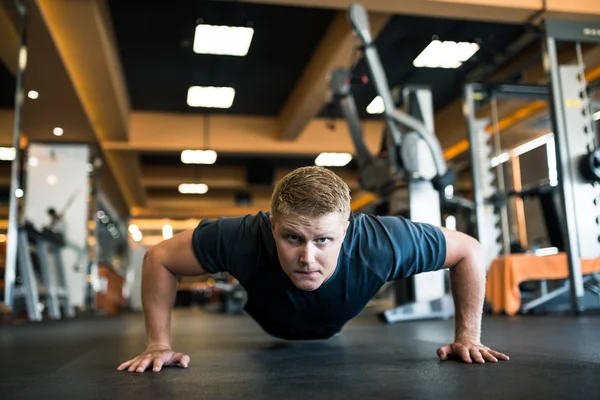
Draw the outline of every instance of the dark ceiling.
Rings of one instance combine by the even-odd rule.
[[[0,62],[0,108],[5,108],[10,109],[14,108],[15,93],[16,87],[16,81],[4,63]]]
[[[262,115],[277,116],[333,16],[332,10],[281,6],[239,2],[178,0],[166,2],[119,1],[111,0],[110,6],[133,109],[174,112]],[[394,16],[378,37],[376,44],[391,86],[411,84],[430,85],[434,95],[434,105],[436,112],[460,95],[465,76],[478,65],[492,62],[494,56],[525,31],[526,26],[407,16]],[[254,27],[255,33],[248,55],[241,57],[195,54],[192,49],[194,30],[198,19],[210,24]],[[481,45],[481,50],[458,70],[414,68],[412,62],[435,35],[441,40],[474,41]],[[186,103],[187,88],[193,85],[231,85],[237,90],[233,106],[226,110],[189,107]],[[354,87],[357,105],[363,117],[367,116],[365,109],[376,94],[372,85]],[[320,116],[338,115],[336,108],[324,107]],[[359,62],[354,72],[359,75],[367,72],[366,63]]]
[[[228,114],[277,115],[333,16],[333,11],[320,9],[296,8],[234,2],[210,1],[190,1],[178,0],[166,2],[117,1],[111,0],[110,5],[121,58],[123,64],[133,109],[174,112],[204,112]],[[247,57],[195,54],[192,49],[195,26],[199,19],[210,25],[251,26],[256,29]],[[187,89],[192,85],[209,86],[229,86],[235,88],[236,94],[233,106],[227,110],[192,108],[186,104]]]

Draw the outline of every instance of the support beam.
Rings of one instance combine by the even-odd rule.
[[[261,211],[265,211],[265,209],[257,206],[247,207],[231,207],[223,206],[203,210],[202,208],[197,207],[194,209],[183,209],[179,207],[165,208],[143,207],[135,207],[131,209],[131,216],[134,218],[187,218],[210,219],[225,217],[235,217],[250,214],[255,214]]]
[[[329,74],[337,67],[350,67],[349,63],[355,43],[355,38],[345,12],[338,12],[334,17],[330,25],[301,76],[283,108],[279,117],[280,131],[282,140],[292,141],[297,139],[300,134],[311,120],[322,108],[326,102],[329,90],[328,80]],[[374,13],[369,16],[373,38],[376,38],[389,19],[388,15]]]
[[[119,187],[130,206],[144,206],[145,198],[141,183],[141,177],[135,156],[105,152],[104,141],[128,141],[128,116],[130,108],[123,71],[122,71],[107,3],[99,0],[76,1],[56,0],[38,0],[37,4],[59,52],[90,122],[104,156],[118,183]]]
[[[344,121],[340,120],[336,121],[335,130],[331,130],[327,126],[330,120],[313,118],[295,142],[288,142],[279,140],[277,119],[268,117],[224,116],[210,116],[210,146],[213,150],[224,153],[316,155],[322,152],[343,152],[354,153],[354,147]],[[112,141],[104,143],[106,149],[129,151],[149,151],[162,152],[201,148],[202,140],[198,133],[198,127],[203,125],[204,116],[198,115],[140,112],[132,112],[130,120],[130,141]],[[381,141],[382,121],[364,121],[366,145],[373,152],[377,152]],[[168,135],[168,141],[164,140]]]
[[[410,0],[371,0],[362,2],[369,12],[377,12],[391,14],[398,14],[445,18],[452,18],[469,20],[522,23],[526,21],[537,12],[543,9],[544,0],[422,0],[418,1]],[[325,8],[346,10],[356,1],[352,0],[244,0],[248,2],[310,7],[315,8],[321,7]],[[582,3],[584,0],[575,0]]]

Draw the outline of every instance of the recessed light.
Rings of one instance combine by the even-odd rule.
[[[217,26],[203,24],[196,25],[194,40],[193,51],[199,54],[213,54],[222,55],[243,56],[247,55],[253,37],[254,29],[247,27]]]
[[[53,129],[53,134],[56,136],[62,136],[64,132],[63,128],[57,127]]]
[[[0,147],[0,160],[5,161],[12,161],[15,159],[16,155],[16,149],[13,147]]]
[[[28,92],[28,97],[31,99],[37,99],[39,97],[39,93],[36,91],[32,90]]]
[[[179,192],[182,194],[203,194],[207,193],[209,187],[205,184],[181,183],[178,187]]]
[[[367,107],[366,111],[370,114],[379,114],[383,113],[385,109],[383,101],[381,97],[382,96],[376,96]]]
[[[233,102],[235,95],[235,89],[228,87],[209,87],[193,86],[188,89],[187,100],[187,104],[192,107],[223,108],[230,108]]]
[[[173,237],[173,230],[172,225],[168,224],[165,224],[162,229],[163,237],[164,240],[167,240]]]
[[[217,153],[213,150],[184,150],[181,154],[181,159],[182,163],[187,164],[215,164],[217,157]]]
[[[323,166],[342,167],[347,165],[352,159],[352,155],[348,153],[321,153],[315,160],[315,165],[319,166]]]
[[[480,47],[477,43],[459,42],[433,40],[420,54],[413,62],[414,67],[439,68],[454,69],[458,68],[478,51]]]

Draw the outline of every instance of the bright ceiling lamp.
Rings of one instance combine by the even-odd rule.
[[[248,52],[254,33],[254,29],[247,27],[217,26],[204,24],[196,25],[193,48],[194,53],[203,54],[231,55],[234,56],[246,56]]]
[[[235,89],[228,87],[211,87],[193,86],[188,89],[187,98],[187,104],[191,107],[224,108],[223,109],[232,107],[235,95]]]
[[[433,40],[421,53],[413,62],[414,67],[439,68],[445,68],[454,69],[458,68],[466,61],[474,55],[480,49],[479,45],[475,43],[446,41],[444,42],[437,40]]]
[[[352,155],[348,153],[321,153],[315,160],[315,165],[319,166],[342,167],[347,165],[352,159]]]
[[[217,157],[217,153],[213,150],[184,150],[181,154],[181,159],[182,163],[187,164],[215,164]]]
[[[172,225],[168,224],[164,224],[162,229],[163,237],[164,240],[167,240],[172,238],[173,236],[173,230]]]
[[[205,184],[199,183],[201,184],[189,183],[183,183],[178,186],[179,193],[184,194],[203,194],[207,193],[209,187]]]
[[[16,149],[13,147],[0,147],[0,160],[5,161],[12,161],[15,159],[16,155]]]
[[[384,104],[382,99],[381,96],[376,96],[367,107],[366,109],[367,113],[372,114],[380,114],[384,112]]]

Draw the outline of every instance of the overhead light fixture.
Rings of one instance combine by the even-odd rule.
[[[35,167],[39,165],[39,159],[36,157],[33,156],[28,159],[28,165],[32,167]]]
[[[53,134],[56,136],[62,136],[64,132],[64,130],[63,129],[59,127],[55,127],[53,130]]]
[[[183,183],[178,186],[179,193],[184,194],[203,194],[207,193],[209,187],[205,184],[201,184]]]
[[[367,107],[366,109],[367,113],[372,114],[380,114],[384,112],[385,108],[384,109],[384,104],[382,99],[381,96],[376,96]]]
[[[315,165],[320,166],[342,167],[347,165],[352,159],[352,155],[348,153],[320,153],[315,160]]]
[[[594,113],[593,116],[594,121],[596,121],[600,120],[600,111],[598,111]]]
[[[15,159],[16,155],[16,149],[13,147],[0,147],[0,160],[5,161],[12,161]]]
[[[445,41],[433,40],[420,54],[413,62],[414,67],[439,68],[454,69],[459,68],[462,64],[473,56],[479,49],[479,45],[475,43],[461,42]]]
[[[254,33],[254,29],[247,27],[217,26],[204,24],[200,24],[196,26],[194,38],[193,51],[199,54],[213,54],[222,55],[243,56],[247,55]]]
[[[131,234],[132,237],[134,241],[139,242],[142,240],[142,234],[139,230],[132,233]]]
[[[15,196],[18,198],[22,198],[24,194],[23,190],[19,188],[15,190]]]
[[[217,157],[217,153],[213,150],[184,150],[181,154],[181,159],[182,163],[187,164],[215,164]]]
[[[28,93],[28,97],[31,99],[37,99],[39,97],[39,93],[37,91],[31,90]]]
[[[191,107],[221,108],[223,109],[231,107],[235,96],[235,89],[228,87],[212,87],[192,86],[188,89],[187,100],[187,104]]]
[[[173,237],[173,229],[171,225],[167,224],[165,224],[162,229],[163,237],[164,240],[167,240]]]

